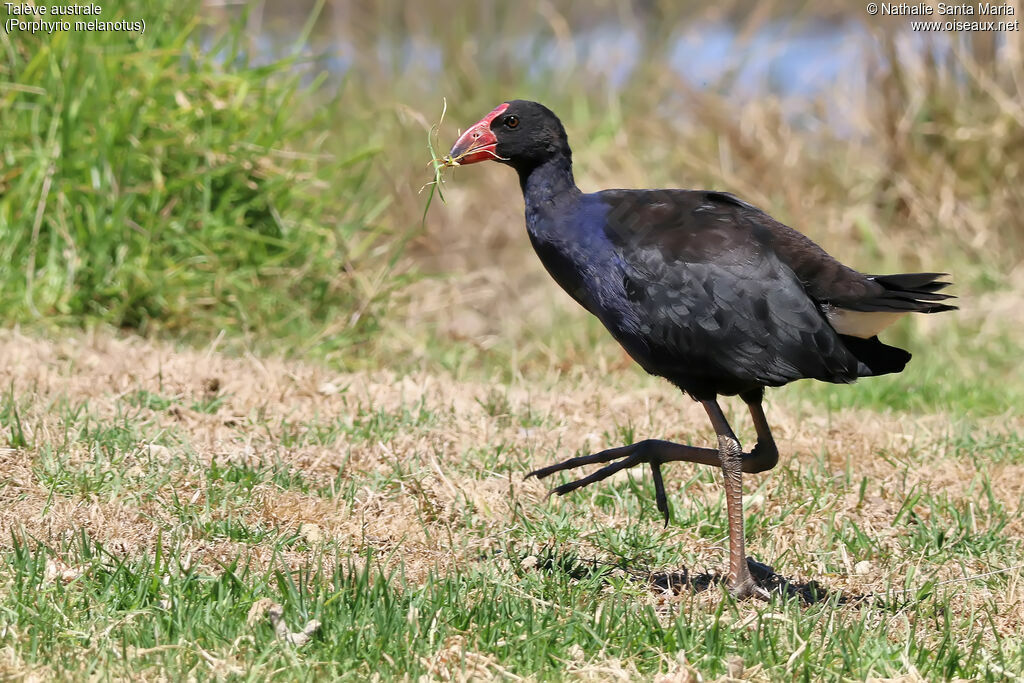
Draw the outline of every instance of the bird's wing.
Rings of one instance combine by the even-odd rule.
[[[748,228],[764,243],[768,244],[777,255],[797,276],[809,295],[820,304],[844,311],[877,312],[890,315],[912,312],[933,313],[956,308],[941,302],[956,297],[938,292],[950,284],[941,280],[946,273],[918,273],[887,275],[866,275],[848,267],[832,257],[805,235],[777,221],[763,211],[728,193],[718,192],[704,192],[709,212],[724,220],[731,220]]]
[[[673,372],[777,386],[803,377],[832,381],[851,381],[858,376],[858,360],[847,350],[798,275],[772,247],[771,233],[755,219],[764,214],[750,212],[742,202],[718,193],[679,190],[651,191],[612,190],[600,194],[608,209],[604,232],[616,251],[626,301],[613,323],[620,340],[647,370],[667,376]]]

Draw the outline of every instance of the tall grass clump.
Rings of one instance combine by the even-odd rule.
[[[346,346],[373,331],[390,256],[376,221],[382,202],[362,191],[375,152],[369,147],[332,155],[322,118],[333,108],[321,85],[294,57],[260,65],[251,56],[242,20],[217,28],[202,19],[198,1],[181,4],[108,2],[103,5],[103,20],[146,18],[145,33],[82,31],[35,35],[16,33],[0,35],[0,107],[4,122],[0,129],[0,315],[7,323],[106,324],[147,333],[167,333],[201,339],[222,331],[267,339],[302,339],[301,348],[317,345]]]

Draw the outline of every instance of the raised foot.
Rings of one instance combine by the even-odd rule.
[[[654,440],[646,440],[637,443],[606,450],[595,454],[571,458],[562,462],[535,470],[527,474],[526,478],[533,476],[542,479],[557,472],[597,463],[612,463],[591,474],[574,481],[552,488],[548,495],[555,494],[561,496],[588,485],[605,479],[624,469],[645,463],[651,466],[655,492],[657,509],[663,514],[666,527],[671,516],[661,472],[661,464],[678,458],[666,457],[664,445],[668,445],[678,448],[686,448],[675,444]]]

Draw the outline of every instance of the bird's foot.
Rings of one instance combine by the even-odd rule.
[[[731,596],[738,600],[744,600],[750,598],[757,598],[763,600],[770,600],[770,592],[751,578],[747,576],[746,580],[728,583],[728,590]]]
[[[737,600],[756,598],[767,601],[770,597],[770,590],[763,585],[770,582],[776,575],[773,568],[757,561],[747,556],[746,561],[747,570],[737,579],[731,579],[728,584],[729,593]]]
[[[678,458],[665,457],[663,446],[669,443],[655,440],[645,440],[634,444],[606,450],[595,454],[571,458],[559,463],[535,470],[527,474],[526,478],[533,476],[542,479],[554,473],[596,463],[612,463],[589,475],[553,488],[549,492],[549,496],[553,494],[561,496],[595,482],[603,480],[622,470],[645,463],[651,466],[655,489],[657,510],[663,514],[666,527],[671,516],[661,471],[661,464]]]

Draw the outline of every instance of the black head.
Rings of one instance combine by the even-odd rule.
[[[449,158],[460,165],[475,163],[488,160],[498,161],[512,166],[521,171],[526,170],[552,159],[563,157],[567,160],[571,159],[571,153],[564,128],[555,114],[541,103],[523,100],[512,100],[499,106],[467,130],[456,142],[449,154]]]

